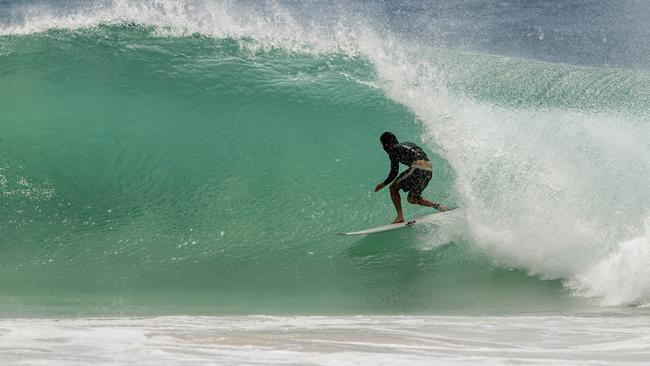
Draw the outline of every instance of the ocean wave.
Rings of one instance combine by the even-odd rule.
[[[647,303],[644,221],[650,198],[641,188],[648,180],[650,130],[647,126],[648,77],[644,73],[532,62],[528,60],[427,49],[400,39],[366,19],[342,19],[338,13],[315,25],[299,18],[299,13],[277,4],[240,8],[238,3],[152,1],[141,3],[110,1],[57,10],[44,4],[20,6],[10,20],[0,27],[0,62],[8,66],[1,75],[14,85],[41,85],[42,91],[13,90],[12,117],[4,126],[21,144],[5,144],[10,168],[32,160],[30,176],[40,176],[51,205],[46,218],[62,224],[54,231],[36,230],[36,239],[16,226],[14,241],[36,242],[47,239],[57,242],[37,250],[39,260],[26,260],[19,250],[15,257],[33,263],[72,263],[79,270],[100,269],[79,288],[91,287],[93,280],[107,286],[120,273],[145,262],[143,287],[169,282],[184,284],[210,274],[198,283],[208,288],[212,280],[227,288],[220,276],[237,278],[241,287],[256,281],[255,289],[291,278],[297,289],[319,278],[307,268],[333,271],[331,243],[305,229],[310,222],[326,233],[341,221],[370,223],[379,218],[372,203],[351,204],[368,192],[357,186],[382,169],[365,167],[356,175],[354,145],[363,138],[365,160],[381,163],[370,151],[380,130],[393,127],[419,136],[439,158],[435,167],[442,177],[430,194],[446,197],[464,207],[466,227],[454,237],[468,255],[479,258],[486,271],[495,263],[501,272],[516,268],[538,278],[560,281],[586,295],[600,297],[608,305]],[[304,192],[287,208],[281,200],[321,179],[309,170],[315,163],[329,180],[356,192],[336,201],[338,191],[322,187],[318,198]],[[101,260],[85,264],[87,257],[70,257],[66,250],[99,240]],[[424,259],[436,261],[422,252],[441,250],[426,237],[410,239]],[[20,194],[11,194],[4,213],[14,215],[26,205]],[[375,253],[362,246],[363,269],[373,273]],[[359,259],[358,247],[337,264],[347,269]],[[181,262],[183,271],[201,263],[198,276],[172,274]],[[259,205],[246,201],[257,190],[272,198]],[[41,113],[26,110],[29,102],[57,107]],[[256,211],[257,227],[235,217]],[[233,166],[253,166],[260,175],[245,175]],[[6,171],[0,184],[4,192],[18,192],[9,183]],[[116,234],[94,237],[95,225],[105,231],[120,229]],[[247,276],[247,271],[259,267],[274,274]],[[382,270],[391,268],[391,252],[380,260]],[[352,126],[356,129],[346,140],[336,133]],[[126,187],[134,190],[117,204],[115,198]],[[313,135],[325,136],[338,145],[331,148]],[[25,64],[20,52],[40,54]],[[409,253],[403,266],[422,263]],[[151,253],[156,244],[164,242],[163,254]],[[250,158],[260,155],[279,158],[261,162]],[[69,216],[66,207],[71,202],[80,209]],[[40,195],[30,208],[47,205]],[[79,117],[74,108],[82,108],[90,123]],[[66,273],[53,279],[56,284],[71,275]],[[59,143],[54,147],[45,141],[54,136]],[[460,258],[453,265],[469,271]],[[327,154],[309,153],[315,145]],[[279,165],[281,174],[265,167]],[[304,219],[287,218],[297,211]],[[275,182],[274,188],[265,190],[266,182]],[[381,209],[391,210],[384,197]],[[33,146],[31,153],[18,145]],[[21,131],[22,121],[32,121]],[[132,279],[126,276],[117,288]]]

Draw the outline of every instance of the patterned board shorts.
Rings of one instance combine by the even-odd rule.
[[[412,167],[404,171],[396,178],[395,183],[399,189],[409,193],[408,196],[416,198],[421,197],[422,192],[427,186],[432,177],[432,172],[413,166]]]

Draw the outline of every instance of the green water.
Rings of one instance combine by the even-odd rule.
[[[362,55],[298,52],[275,47],[256,48],[254,40],[198,36],[168,37],[156,35],[154,29],[128,25],[112,25],[74,31],[55,30],[23,36],[0,36],[0,232],[0,302],[3,314],[136,314],[181,313],[214,314],[239,313],[318,314],[554,311],[588,303],[563,288],[561,281],[529,276],[525,268],[508,267],[460,236],[440,237],[424,228],[355,239],[337,237],[333,233],[385,224],[395,216],[387,192],[373,193],[372,188],[388,174],[388,161],[377,140],[382,131],[391,130],[401,138],[423,145],[433,162],[435,174],[424,196],[456,205],[455,172],[426,137],[426,128],[411,108],[388,97],[379,86],[376,67]],[[476,87],[468,89],[460,77],[450,85],[478,99],[498,99]],[[409,216],[430,212],[410,205],[406,210]]]

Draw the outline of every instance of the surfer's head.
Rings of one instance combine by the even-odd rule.
[[[385,132],[380,136],[380,141],[382,145],[384,150],[387,152],[396,144],[399,142],[396,136],[391,132]]]

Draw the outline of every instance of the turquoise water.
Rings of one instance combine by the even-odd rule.
[[[99,314],[397,314],[564,312],[601,306],[637,306],[648,302],[648,232],[644,228],[650,195],[640,189],[650,176],[648,114],[650,79],[646,71],[578,66],[388,42],[372,34],[343,42],[339,39],[318,42],[310,37],[261,37],[262,30],[212,33],[130,21],[96,22],[93,17],[73,26],[39,23],[36,30],[8,28],[0,38],[0,302],[2,315]],[[454,220],[441,225],[354,239],[338,237],[334,233],[386,224],[395,216],[387,192],[373,193],[372,188],[388,174],[388,161],[377,140],[386,129],[425,147],[433,163],[434,177],[424,196],[463,208]],[[407,216],[429,213],[426,209],[407,206]]]
[[[100,302],[185,303],[186,296],[196,296],[205,307],[215,301],[229,310],[257,311],[269,307],[278,311],[295,303],[295,311],[353,309],[376,311],[404,306],[427,309],[427,304],[408,305],[403,281],[437,271],[433,258],[441,253],[418,252],[412,232],[386,235],[363,244],[333,236],[336,231],[386,222],[394,215],[385,195],[370,195],[371,188],[387,174],[387,163],[376,137],[385,129],[418,139],[421,132],[413,113],[380,92],[341,74],[350,72],[355,78],[372,79],[374,72],[365,60],[334,54],[319,57],[276,50],[250,52],[238,50],[246,41],[201,37],[159,38],[143,27],[113,26],[75,32],[63,31],[5,39],[6,48],[15,49],[1,61],[10,69],[19,69],[3,77],[3,109],[11,112],[3,129],[3,191],[7,200],[1,212],[9,221],[4,225],[3,288],[17,296],[77,297],[82,304],[96,295]],[[435,156],[437,177],[428,193],[433,197],[448,198],[453,173],[443,159]],[[454,263],[464,261],[462,252],[452,247],[444,250]],[[375,283],[380,287],[359,298],[359,286]],[[421,279],[410,286],[425,286],[436,279]],[[63,39],[55,49],[49,46],[52,39]],[[421,274],[408,267],[425,266]],[[383,279],[394,283],[382,290]],[[98,49],[96,42],[104,37],[105,44]]]

